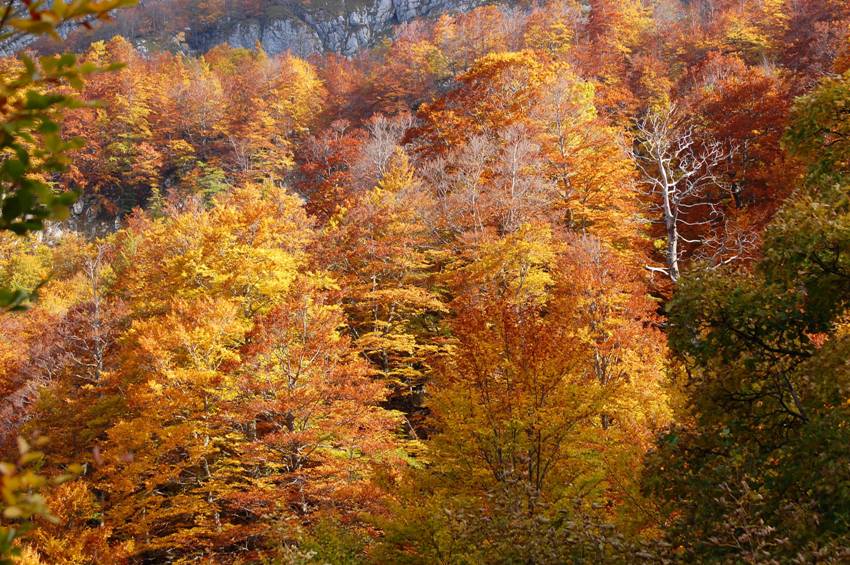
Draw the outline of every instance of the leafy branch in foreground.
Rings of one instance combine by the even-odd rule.
[[[82,89],[86,77],[96,72],[115,70],[115,65],[100,68],[95,65],[79,63],[76,55],[68,53],[34,58],[22,53],[17,60],[4,61],[0,70],[0,230],[8,230],[20,235],[44,229],[45,221],[65,219],[78,195],[72,191],[55,191],[51,178],[68,167],[71,150],[81,147],[81,139],[64,139],[60,126],[63,112],[85,104],[75,93]],[[19,37],[37,38],[43,36],[58,38],[60,27],[70,22],[80,22],[86,25],[92,19],[106,19],[110,10],[134,4],[136,0],[79,0],[68,2],[60,0],[47,4],[42,1],[19,3],[9,0],[0,14],[0,42]],[[0,289],[0,309],[20,309],[32,298],[30,294],[17,289]]]
[[[71,466],[68,473],[49,479],[38,472],[44,461],[44,453],[35,451],[25,439],[18,437],[18,447],[20,456],[16,464],[0,462],[0,565],[11,564],[15,562],[12,558],[20,554],[21,546],[15,543],[35,527],[35,520],[39,518],[54,522],[55,518],[51,515],[41,491],[49,484],[60,484],[74,478],[82,469],[77,465]],[[36,440],[36,446],[43,446],[48,438],[41,437]]]

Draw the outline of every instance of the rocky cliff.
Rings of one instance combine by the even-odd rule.
[[[422,17],[432,17],[445,12],[465,11],[488,2],[484,0],[357,0],[353,2],[344,0],[318,5],[296,1],[275,3],[268,7],[264,17],[237,21],[224,19],[202,30],[186,29],[186,41],[195,52],[203,52],[220,43],[226,43],[238,47],[252,48],[259,42],[268,53],[274,54],[290,51],[294,54],[304,56],[323,51],[332,51],[346,55],[351,55],[384,35],[395,25]]]
[[[116,11],[115,22],[97,25],[90,31],[77,24],[62,25],[58,31],[67,40],[63,43],[41,41],[35,44],[36,51],[55,52],[62,50],[83,51],[93,41],[109,39],[115,35],[122,35],[142,50],[172,49],[183,42],[195,53],[203,53],[220,44],[253,49],[259,43],[270,55],[288,51],[303,57],[316,53],[330,51],[349,56],[383,38],[395,25],[421,18],[435,17],[443,13],[466,11],[486,3],[509,3],[511,0],[261,0],[255,9],[260,11],[249,18],[241,9],[234,9],[231,14],[217,19],[201,18],[183,28],[185,19],[167,17],[183,0],[141,0],[134,9]],[[18,34],[0,38],[0,56],[9,55],[32,44],[32,38]],[[155,13],[155,17],[145,19],[145,14]],[[145,25],[137,25],[136,21],[145,21]]]

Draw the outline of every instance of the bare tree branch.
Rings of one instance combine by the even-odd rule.
[[[723,172],[734,150],[717,141],[698,139],[693,126],[681,123],[676,106],[667,109],[650,111],[636,124],[637,144],[631,153],[637,168],[641,172],[648,195],[655,197],[657,203],[652,208],[660,214],[667,232],[666,268],[648,267],[652,272],[663,272],[674,282],[678,280],[680,273],[680,265],[684,252],[679,243],[702,244],[704,240],[685,237],[681,232],[681,228],[711,225],[723,217],[719,204],[711,199],[711,188],[725,188]],[[684,212],[701,208],[707,210],[708,218],[699,219],[683,218]]]

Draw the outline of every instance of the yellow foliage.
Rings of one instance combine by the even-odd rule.
[[[304,247],[310,239],[309,222],[296,197],[272,185],[247,184],[226,195],[216,198],[213,209],[204,214],[189,213],[153,221],[149,227],[138,234],[128,233],[119,238],[123,245],[127,268],[119,274],[119,284],[126,289],[132,307],[139,313],[152,313],[163,310],[173,297],[194,300],[203,297],[220,297],[235,301],[246,311],[261,311],[274,305],[291,285],[299,268],[305,263]]]
[[[495,241],[483,243],[475,252],[475,257],[469,265],[461,268],[458,274],[461,280],[467,285],[475,285],[485,290],[491,299],[504,299],[513,304],[542,304],[548,299],[553,280],[551,273],[557,254],[558,243],[553,239],[551,228],[547,225],[524,224],[515,232]]]

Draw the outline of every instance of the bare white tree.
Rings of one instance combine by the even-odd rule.
[[[443,157],[424,163],[419,170],[425,183],[435,197],[443,226],[454,233],[481,234],[487,229],[495,229],[500,235],[514,232],[524,223],[551,218],[554,214],[553,203],[560,198],[557,188],[544,173],[540,146],[534,142],[524,126],[512,125],[498,131],[472,136],[467,144]]]
[[[378,114],[371,119],[367,126],[369,137],[362,149],[359,157],[352,167],[352,177],[357,190],[370,190],[384,175],[392,157],[398,149],[402,148],[404,135],[414,124],[414,117],[406,112],[394,117],[388,117],[382,114]]]
[[[632,154],[649,194],[653,197],[652,205],[658,222],[664,224],[666,235],[666,267],[646,266],[649,270],[666,274],[674,282],[678,280],[684,252],[683,244],[702,244],[702,239],[687,238],[684,234],[692,228],[722,221],[722,210],[711,189],[727,189],[724,174],[734,150],[715,140],[697,138],[694,126],[683,123],[674,105],[668,109],[648,112],[637,124],[637,142]]]
[[[545,218],[550,211],[558,195],[556,186],[546,178],[542,170],[543,164],[539,145],[531,141],[528,131],[522,126],[514,125],[504,129],[499,135],[498,142],[500,149],[497,160],[493,168],[493,198],[498,216],[498,225],[500,233],[511,233],[519,229],[522,224],[531,220]]]
[[[32,406],[38,399],[42,390],[64,375],[71,376],[76,384],[95,384],[100,381],[107,367],[107,351],[115,342],[126,316],[123,303],[107,299],[104,278],[104,270],[107,266],[106,245],[99,245],[94,254],[83,261],[80,272],[86,281],[89,299],[73,307],[56,323],[50,325],[40,337],[27,345],[27,360],[6,375],[6,386],[14,383],[16,388],[0,399],[0,442],[15,436],[32,415]],[[6,320],[6,324],[14,324],[14,320]],[[7,328],[0,327],[0,335]]]
[[[423,178],[435,196],[443,225],[450,231],[457,234],[466,232],[481,233],[488,219],[485,215],[488,209],[488,171],[498,152],[498,146],[489,136],[477,135],[472,137],[466,145],[452,152],[446,157],[439,157],[422,165],[421,170]]]
[[[77,378],[92,383],[99,383],[104,372],[107,350],[114,340],[115,329],[108,317],[106,299],[104,292],[103,271],[106,264],[105,257],[106,245],[98,245],[94,255],[84,260],[82,267],[82,273],[88,285],[91,299],[81,307],[79,320],[75,320],[73,315],[60,329],[60,335],[64,342],[64,349]]]

